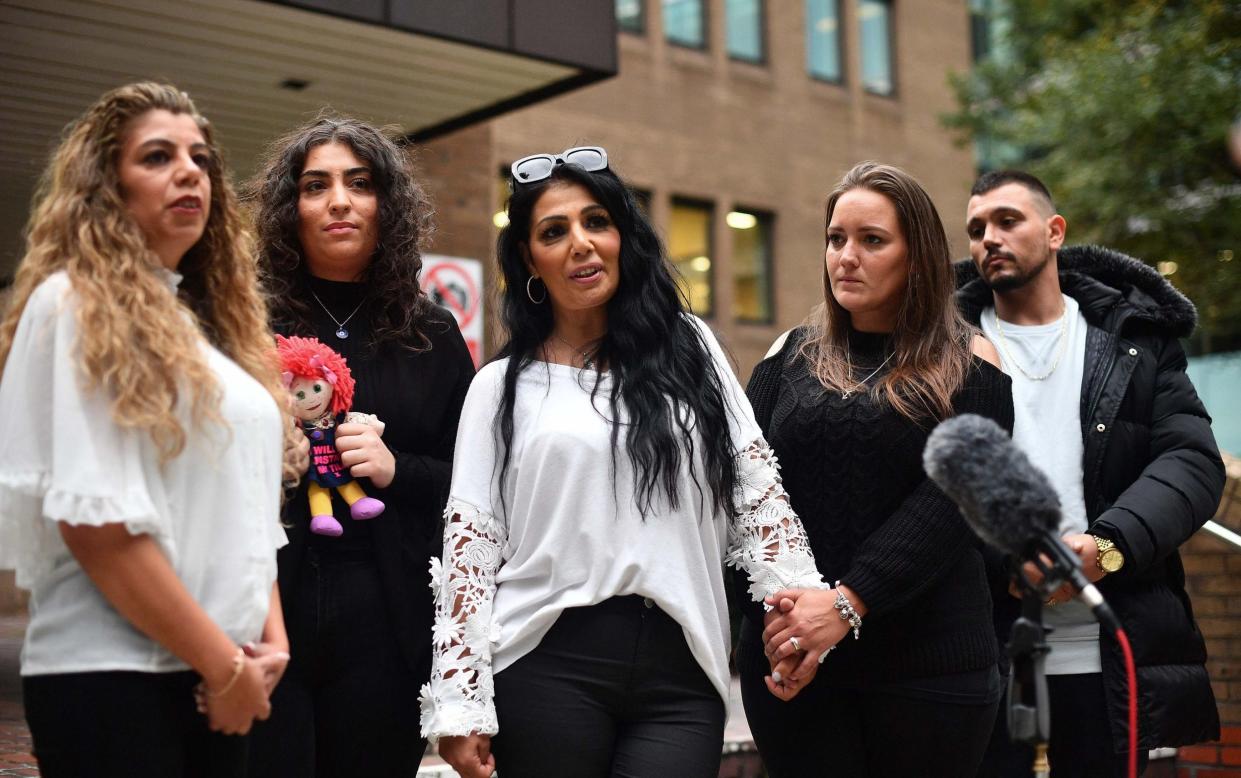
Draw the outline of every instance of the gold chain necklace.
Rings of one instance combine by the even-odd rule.
[[[1062,310],[1061,319],[1061,324],[1055,358],[1051,366],[1046,373],[1036,376],[1027,371],[1015,358],[1009,348],[1005,334],[997,311],[993,308],[993,315],[1002,348],[1008,361],[1016,367],[1028,380],[1037,381],[1043,381],[1054,373],[1067,349],[1067,306]]]

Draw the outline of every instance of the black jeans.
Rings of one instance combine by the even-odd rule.
[[[985,700],[966,703],[941,701],[919,687],[950,689],[951,678],[927,679],[925,683],[893,684],[878,688],[857,689],[833,688],[814,680],[788,703],[773,696],[762,680],[771,670],[756,631],[748,623],[743,629],[738,655],[743,703],[754,739],[770,778],[804,778],[808,776],[839,776],[843,778],[877,778],[881,777],[960,778],[973,774],[985,751],[998,701],[998,671],[964,674]]]
[[[1127,774],[1126,754],[1114,752],[1101,674],[1089,674],[1047,676],[1050,705],[1051,736],[1049,744],[1049,759],[1053,778],[1124,778]],[[1015,744],[1010,741],[1006,722],[1007,704],[1006,698],[999,711],[993,735],[982,766],[978,772],[979,778],[1025,778],[1031,774],[1033,747],[1022,744]],[[1148,759],[1146,750],[1138,750],[1139,775],[1145,769]]]
[[[286,608],[292,659],[282,680],[273,694],[271,719],[257,724],[252,732],[250,774],[258,778],[399,778],[414,776],[426,745],[419,737],[419,680],[403,658],[390,622],[386,598],[373,557],[363,551],[321,556],[309,548],[299,578],[297,597]]]
[[[505,778],[716,778],[720,766],[725,710],[723,700],[688,648],[681,625],[641,596],[615,597],[594,606],[565,610],[537,648],[495,676],[495,698],[500,730],[492,742],[498,773]]]
[[[201,680],[195,672],[154,673],[113,671],[31,676],[22,679],[26,714],[40,771],[44,778],[132,778],[136,776],[159,776],[163,778],[239,778],[245,775],[247,738],[210,732],[206,718],[197,712],[192,689]]]

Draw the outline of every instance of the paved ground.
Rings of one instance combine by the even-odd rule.
[[[0,616],[0,776],[5,778],[19,776],[26,778],[39,775],[31,749],[30,737],[24,721],[19,674],[19,654],[26,621],[24,616]],[[739,692],[734,682],[730,702],[730,716],[726,731],[725,760],[726,764],[720,775],[743,776],[755,774],[752,767],[738,763],[737,757],[753,749],[748,725],[741,707]],[[424,759],[417,778],[455,778],[456,774],[433,754]]]

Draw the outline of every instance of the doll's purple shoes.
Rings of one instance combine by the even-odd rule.
[[[365,496],[354,502],[350,507],[351,515],[354,520],[361,520],[370,519],[378,516],[384,512],[385,508],[385,504],[381,501],[373,497]]]
[[[331,515],[318,515],[311,518],[310,528],[313,533],[333,537],[337,537],[343,534],[343,526]]]

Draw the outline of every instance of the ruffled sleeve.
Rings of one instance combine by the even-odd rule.
[[[748,574],[750,596],[757,602],[783,589],[829,588],[818,571],[803,525],[790,504],[782,485],[776,457],[763,436],[750,404],[735,377],[717,340],[704,323],[692,317],[712,355],[730,409],[730,434],[736,454],[737,483],[734,498],[734,512],[729,525],[728,550],[724,561]]]
[[[46,279],[31,295],[22,314],[0,381],[0,437],[5,443],[0,454],[0,568],[16,569],[18,586],[29,588],[69,553],[56,529],[56,522],[95,526],[123,522],[132,534],[151,534],[172,557],[169,525],[156,511],[142,459],[143,432],[119,427],[112,419],[110,400],[100,388],[87,389],[79,366],[75,299],[68,278],[61,272]]]
[[[478,734],[492,735],[498,732],[492,670],[492,644],[498,637],[491,613],[496,589],[495,579],[501,565],[508,530],[498,510],[498,444],[494,422],[506,361],[491,363],[478,373],[466,397],[457,437],[451,493],[445,512],[443,560],[431,559],[431,586],[436,600],[431,679],[421,689],[421,733],[424,738]]]
[[[735,513],[729,529],[729,550],[725,559],[728,564],[745,571],[750,581],[749,592],[754,601],[760,602],[766,597],[784,589],[829,588],[818,571],[803,525],[790,504],[781,483],[776,457],[767,442],[759,437],[738,456],[738,481],[735,501]]]

